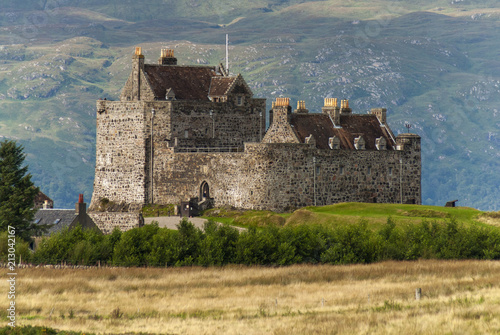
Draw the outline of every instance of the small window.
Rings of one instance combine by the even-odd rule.
[[[393,167],[389,167],[389,175],[393,175]]]
[[[370,175],[371,173],[371,167],[368,167],[367,170],[367,174]]]
[[[62,219],[56,219],[54,222],[54,224],[58,224],[61,220]]]
[[[184,138],[188,138],[189,133],[188,130],[185,130],[184,133]]]
[[[342,166],[339,168],[339,172],[341,175],[344,174],[344,167]]]
[[[42,219],[37,219],[33,222],[36,224],[38,224],[41,220]]]
[[[237,105],[240,106],[243,104],[243,96],[237,96]]]
[[[320,174],[320,166],[316,166],[316,175]]]

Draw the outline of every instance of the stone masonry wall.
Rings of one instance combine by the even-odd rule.
[[[420,175],[419,154],[410,150],[400,151],[384,151],[319,150],[307,144],[273,143],[274,144],[246,143],[244,153],[176,153],[172,150],[159,159],[162,163],[155,174],[155,199],[161,203],[174,203],[200,196],[200,187],[203,182],[207,182],[210,188],[210,196],[214,198],[216,206],[231,205],[239,208],[283,210],[310,205],[322,205],[348,201],[394,203],[400,202],[401,192],[403,203],[420,203]]]
[[[116,226],[122,231],[126,231],[140,226],[142,221],[142,217],[140,213],[118,212],[92,212],[88,214],[92,219],[98,226],[102,233],[107,234],[111,233]]]
[[[140,102],[122,102],[98,101],[97,106],[96,167],[94,186],[94,191],[90,207],[91,212],[98,207],[100,199],[105,198],[112,202],[144,203],[146,199],[144,190],[146,181],[145,166],[145,127],[144,104]]]

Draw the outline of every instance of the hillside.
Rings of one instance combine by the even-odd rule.
[[[312,225],[318,224],[327,226],[348,225],[356,224],[362,221],[368,225],[370,230],[376,231],[391,221],[398,225],[417,225],[423,222],[433,222],[444,224],[452,220],[466,226],[500,226],[500,213],[494,212],[483,212],[475,209],[463,207],[444,207],[420,205],[391,204],[355,203],[340,203],[326,206],[300,208],[290,213],[277,213],[269,211],[256,211],[234,210],[223,208],[216,208],[208,210],[202,214],[204,218],[227,224],[240,226],[246,228],[250,227],[283,226]]]
[[[142,45],[147,62],[156,62],[160,47],[174,48],[180,64],[218,64],[224,57],[225,34],[230,33],[230,67],[232,73],[242,73],[256,95],[271,100],[281,95],[288,96],[294,101],[305,100],[309,111],[320,111],[324,97],[348,98],[354,111],[363,113],[373,107],[388,107],[388,122],[395,133],[406,132],[405,123],[412,124],[412,131],[422,136],[423,152],[423,203],[442,206],[448,200],[459,199],[459,205],[489,210],[499,210],[500,111],[500,63],[497,59],[500,48],[500,5],[495,1],[338,1],[259,1],[236,5],[228,1],[148,1],[147,5],[129,1],[48,1],[0,2],[0,136],[14,138],[24,145],[33,179],[61,207],[72,207],[78,193],[85,193],[85,199],[91,199],[95,156],[95,102],[98,98],[117,99],[131,68],[130,57],[135,45]]]

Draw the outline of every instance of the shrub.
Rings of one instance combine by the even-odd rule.
[[[206,266],[213,265],[218,265],[218,266],[230,263],[234,261],[235,251],[239,233],[236,229],[227,225],[222,226],[211,220],[205,224],[201,242],[200,243],[200,250],[197,262],[200,265]]]
[[[157,223],[153,223],[139,228],[132,229],[122,233],[120,240],[115,244],[113,252],[113,264],[121,266],[142,266],[147,265],[147,259],[152,250],[152,243],[154,235],[158,232],[159,228]]]

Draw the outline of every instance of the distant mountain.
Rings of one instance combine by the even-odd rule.
[[[488,210],[500,210],[500,4],[496,1],[339,1],[259,1],[243,3],[228,0],[188,1],[150,0],[146,3],[127,1],[101,1],[46,0],[36,1],[0,2],[0,136],[16,139],[24,145],[33,179],[55,202],[56,207],[71,207],[82,192],[89,202],[92,191],[95,155],[95,102],[98,98],[117,99],[131,68],[131,55],[136,44],[142,46],[148,62],[156,62],[161,47],[173,48],[181,64],[217,64],[224,59],[225,33],[230,34],[230,70],[234,73],[242,73],[256,95],[271,100],[281,95],[290,97],[292,101],[305,100],[309,110],[320,112],[324,97],[348,98],[354,111],[362,113],[373,107],[388,107],[388,122],[396,133],[405,132],[407,122],[423,139],[423,200],[424,204],[441,205],[450,200],[459,199],[458,204]]]

